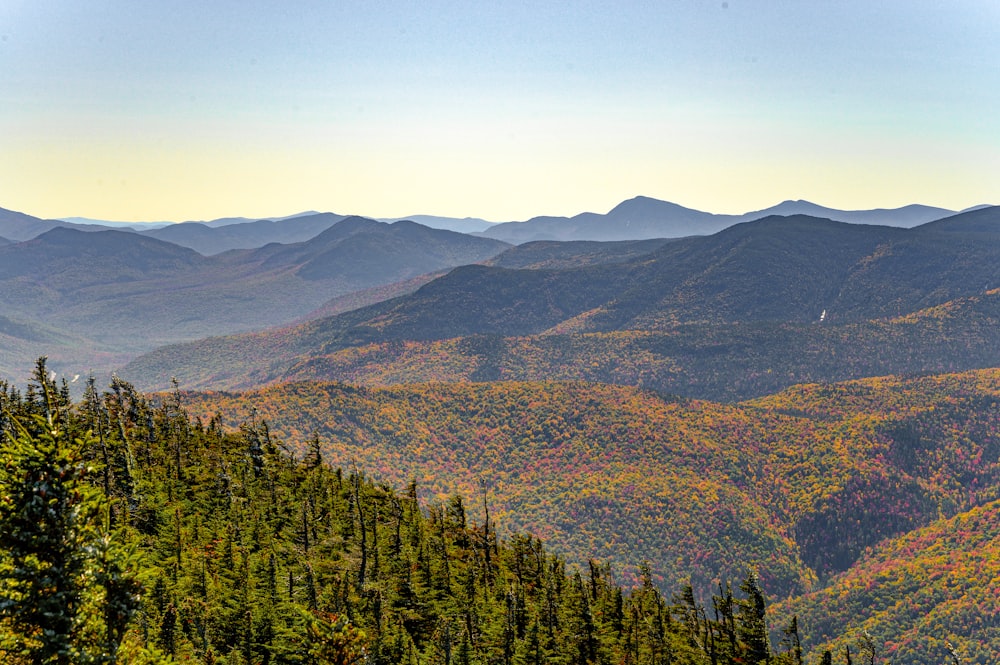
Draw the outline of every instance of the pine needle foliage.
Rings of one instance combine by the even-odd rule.
[[[103,493],[88,481],[95,470],[85,462],[84,453],[94,442],[88,437],[77,438],[66,416],[68,398],[48,379],[43,358],[36,367],[35,380],[23,400],[5,391],[4,408],[6,430],[0,448],[0,561],[0,650],[7,662],[44,663],[118,663],[118,650],[128,624],[139,604],[139,586],[133,567],[135,562],[110,523],[109,505]]]

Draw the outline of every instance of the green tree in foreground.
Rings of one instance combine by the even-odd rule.
[[[91,471],[84,462],[83,451],[89,442],[72,436],[62,414],[68,400],[47,377],[43,358],[36,367],[35,380],[18,413],[11,412],[12,400],[3,400],[5,429],[0,447],[0,565],[0,654],[4,663],[118,663],[118,650],[128,625],[139,603],[139,586],[130,568],[128,553],[110,529],[106,499],[85,480]]]

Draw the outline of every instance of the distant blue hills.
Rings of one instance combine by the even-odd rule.
[[[804,200],[788,200],[772,207],[739,215],[715,214],[644,196],[638,196],[622,202],[606,213],[584,212],[570,217],[540,216],[521,221],[493,222],[473,217],[461,218],[419,214],[404,217],[378,219],[384,222],[408,220],[428,227],[484,236],[515,244],[541,240],[577,240],[600,241],[638,240],[712,234],[735,224],[772,215],[807,215],[844,222],[909,228],[955,214],[989,206],[982,205],[960,211],[917,204],[890,209],[844,210],[826,207]],[[82,230],[129,229],[193,249],[207,255],[234,249],[252,249],[272,242],[289,243],[307,240],[348,216],[327,212],[306,211],[283,217],[227,217],[208,221],[168,222],[125,222],[76,217],[48,220],[0,208],[0,237],[16,242],[30,239],[57,226],[71,226]]]

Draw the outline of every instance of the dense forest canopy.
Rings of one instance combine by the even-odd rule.
[[[0,512],[0,648],[6,663],[192,662],[197,663],[673,663],[803,663],[797,620],[770,630],[758,573],[749,569],[741,583],[696,590],[711,599],[701,605],[692,586],[683,586],[667,597],[654,586],[647,566],[633,589],[618,585],[614,569],[597,561],[574,568],[527,534],[500,538],[488,517],[476,525],[468,519],[463,497],[421,506],[413,483],[401,493],[368,478],[361,469],[334,469],[325,463],[318,439],[298,457],[271,436],[267,424],[254,418],[235,431],[188,416],[174,395],[152,402],[118,380],[100,394],[92,382],[82,402],[70,404],[67,386],[52,383],[42,360],[24,393],[6,384],[0,394],[4,433]],[[879,650],[869,639],[872,659]]]

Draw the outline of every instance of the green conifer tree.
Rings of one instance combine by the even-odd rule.
[[[766,622],[766,602],[755,571],[751,571],[739,588],[747,595],[745,599],[739,601],[739,609],[737,617],[737,632],[741,641],[743,662],[753,665],[758,665],[771,662],[770,642]]]
[[[84,464],[85,439],[73,438],[62,413],[67,400],[47,375],[44,358],[38,361],[31,393],[35,396],[26,416],[18,417],[8,412],[8,420],[13,427],[0,443],[0,572],[0,654],[5,654],[5,662],[55,663],[114,663],[128,623],[138,604],[139,586],[129,569],[128,552],[118,541],[121,534],[111,532],[107,499],[85,480],[92,471]]]

